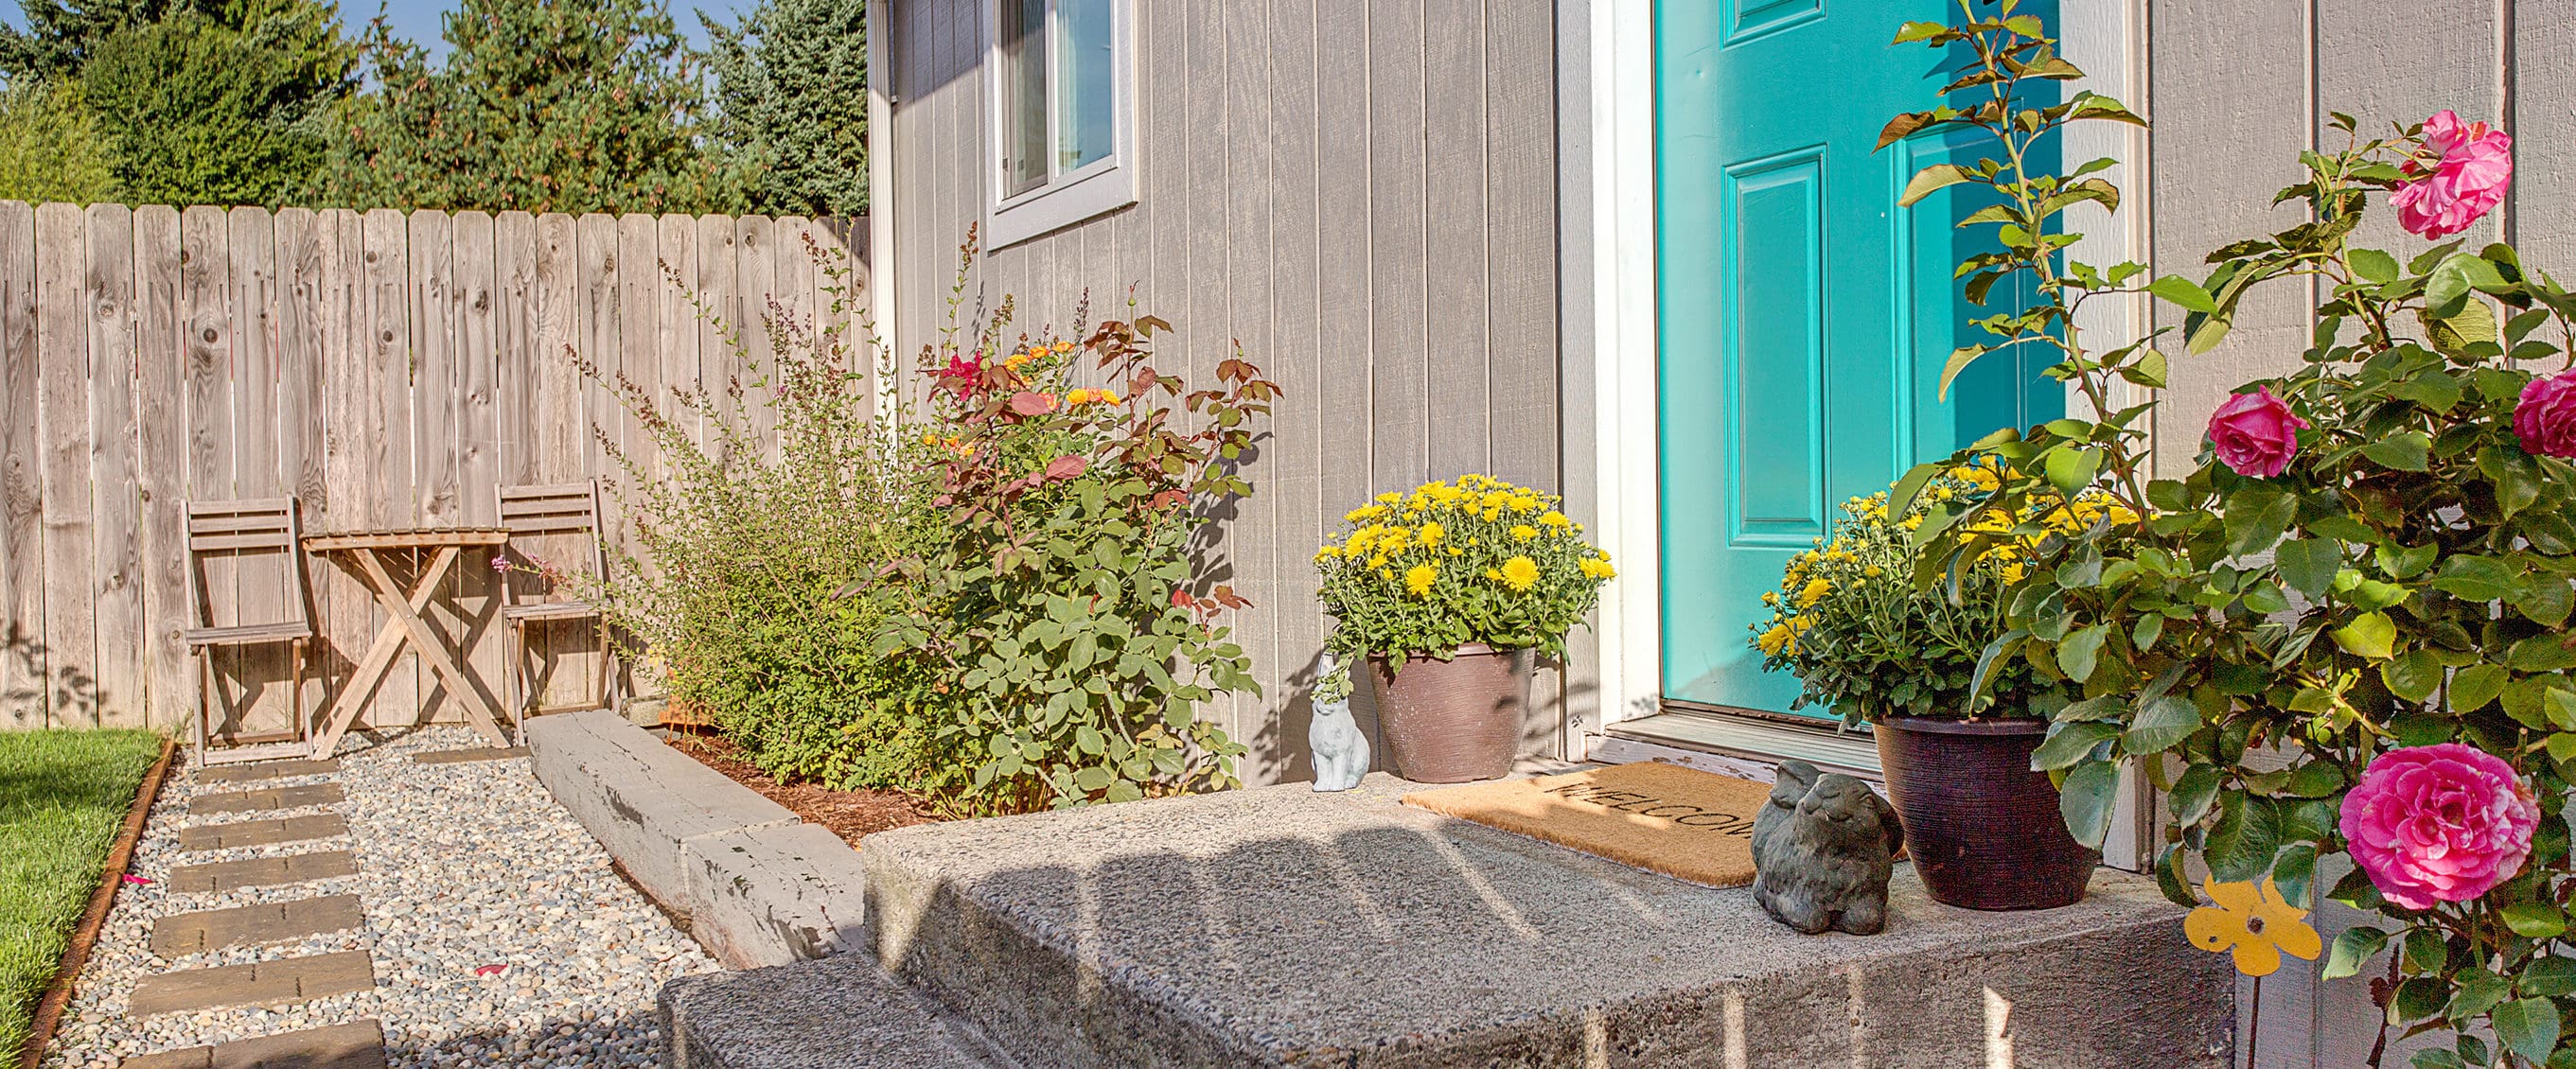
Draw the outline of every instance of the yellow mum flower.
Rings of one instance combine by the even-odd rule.
[[[1341,549],[1331,545],[1324,545],[1317,550],[1313,560],[1318,562],[1338,558],[1341,554]]]
[[[1378,543],[1384,552],[1400,552],[1410,546],[1411,529],[1399,526],[1387,529]]]
[[[1515,592],[1525,592],[1533,586],[1540,576],[1538,565],[1528,556],[1515,556],[1505,561],[1500,570],[1502,581]]]
[[[1416,533],[1416,538],[1421,546],[1428,547],[1435,546],[1439,544],[1445,536],[1445,528],[1437,522],[1424,522]]]
[[[1426,563],[1413,566],[1405,574],[1405,580],[1409,592],[1417,596],[1427,595],[1438,578],[1438,569],[1434,565]]]
[[[1881,565],[1875,564],[1867,565],[1863,570],[1863,575],[1867,578],[1878,578],[1884,574],[1884,569]]]
[[[1757,640],[1758,647],[1768,656],[1777,656],[1794,649],[1795,635],[1786,624],[1775,624],[1770,628],[1762,633]]]
[[[1378,568],[1383,572],[1383,567],[1386,562],[1386,556],[1382,553],[1378,553],[1371,556],[1367,566],[1374,568]]]
[[[1382,506],[1374,505],[1369,505],[1351,511],[1345,514],[1345,522],[1359,523],[1373,520],[1385,514],[1386,510]]]
[[[1463,550],[1455,546],[1451,546],[1446,549],[1449,556],[1463,556]]]
[[[1382,493],[1376,496],[1375,500],[1384,504],[1395,504],[1403,499],[1400,494],[1391,491]]]
[[[1805,608],[1813,605],[1832,591],[1832,582],[1823,578],[1809,580],[1797,595],[1797,607]]]
[[[1562,512],[1552,510],[1547,512],[1540,517],[1540,523],[1544,526],[1554,529],[1563,529],[1569,526],[1571,522]]]
[[[1492,581],[1501,581],[1502,577],[1500,571],[1496,569],[1488,568],[1484,574],[1485,578]]]
[[[1394,577],[1391,570],[1381,567],[1376,571],[1383,580],[1393,581]]]
[[[1525,524],[1512,526],[1510,533],[1515,540],[1525,541],[1535,538],[1538,532],[1536,528]]]

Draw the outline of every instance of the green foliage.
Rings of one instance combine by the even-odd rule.
[[[712,124],[750,211],[776,215],[860,215],[868,210],[865,0],[766,0],[731,27],[708,20],[708,65],[715,76],[717,110]]]
[[[1345,515],[1345,528],[1320,547],[1314,559],[1321,576],[1318,598],[1337,622],[1325,645],[1347,666],[1375,653],[1399,662],[1412,654],[1448,658],[1463,644],[1482,643],[1504,648],[1530,648],[1562,657],[1565,636],[1596,604],[1599,587],[1615,575],[1607,554],[1582,541],[1582,529],[1556,508],[1559,499],[1479,473],[1430,483],[1405,494],[1389,492]],[[1338,674],[1326,683],[1328,692],[1340,690],[1348,681]]]
[[[177,10],[212,15],[220,5],[214,0],[18,0],[25,27],[0,26],[0,74],[10,82],[76,80],[99,42],[120,30],[154,22]]]
[[[61,954],[92,893],[141,780],[160,753],[162,736],[131,730],[44,730],[0,733],[0,1049],[19,1051],[28,1037],[34,1005],[54,976]]]
[[[78,83],[19,80],[0,90],[0,197],[35,203],[58,201],[80,204],[117,200],[121,194],[116,179],[113,141],[101,130],[97,115],[86,106]]]
[[[1277,390],[1239,355],[1218,363],[1216,388],[1195,390],[1154,366],[1153,338],[1171,328],[1150,314],[1075,330],[1076,337],[1005,337],[1014,306],[1007,297],[993,316],[962,343],[954,321],[917,365],[930,384],[924,413],[897,436],[936,536],[917,553],[851,585],[854,597],[893,589],[903,602],[877,637],[879,654],[928,674],[948,713],[935,732],[942,745],[980,761],[950,808],[971,813],[1013,812],[1232,786],[1234,759],[1247,751],[1197,708],[1230,690],[1257,691],[1245,653],[1214,620],[1221,610],[1248,605],[1227,586],[1207,590],[1191,541],[1219,509],[1251,489],[1234,471]],[[1111,388],[1071,386],[1079,377]]]
[[[100,128],[115,133],[114,171],[123,196],[138,203],[280,205],[303,194],[322,159],[331,112],[355,87],[356,49],[341,36],[335,7],[310,0],[233,0],[211,13],[185,8],[116,30],[91,44],[78,76]]]
[[[1995,463],[2003,474],[1993,492],[1931,506],[1915,542],[1922,582],[2011,539],[2035,539],[2035,566],[2011,594],[2006,631],[1988,648],[2082,694],[2058,714],[2036,764],[2060,778],[2070,830],[2099,843],[2120,763],[2140,757],[2173,815],[2161,884],[2188,901],[2184,864],[2197,858],[2218,881],[2274,880],[2289,903],[2312,903],[2321,861],[2347,849],[2336,826],[2343,795],[2371,760],[2387,749],[2455,740],[2507,759],[2542,799],[2541,823],[2522,871],[2477,899],[2415,912],[2390,904],[2358,870],[2325,893],[2385,917],[2383,927],[2338,939],[2326,976],[2352,975],[2383,945],[2401,946],[2375,996],[2395,1027],[2455,1033],[2454,1047],[2417,1056],[2415,1064],[2563,1065],[2576,1061],[2559,1025],[2576,1003],[2563,903],[2574,890],[2563,808],[2576,767],[2576,662],[2563,637],[2576,592],[2576,466],[2525,451],[2511,424],[2533,364],[2563,367],[2576,343],[2576,298],[2503,245],[2387,251],[2351,247],[2371,193],[2412,180],[2403,165],[2423,152],[2421,126],[2366,141],[2350,116],[2333,117],[2346,145],[2301,154],[2305,176],[2277,198],[2304,202],[2310,221],[2217,251],[2206,280],[2147,279],[2144,267],[2061,264],[2057,212],[2080,199],[2114,206],[2118,194],[2024,171],[2029,142],[2069,120],[2136,120],[2116,104],[2080,95],[2061,110],[2015,107],[2022,77],[2074,77],[2032,20],[2017,21],[2008,2],[1996,18],[1909,26],[1903,38],[1975,54],[1953,89],[1977,102],[1901,118],[1889,131],[1975,126],[1996,139],[2001,157],[1961,172],[1996,189],[2002,204],[1979,220],[1999,228],[2006,250],[1966,264],[1967,276],[2028,274],[2040,303],[1985,320],[2001,348],[2047,345],[2062,357],[2054,369],[2102,414],[1997,434],[1950,461]],[[2284,472],[2246,477],[2208,455],[2179,478],[2147,478],[2144,404],[2118,408],[2114,383],[2161,386],[2164,360],[2146,341],[2096,350],[2076,326],[2083,301],[2144,291],[2184,311],[2178,334],[2195,354],[2223,340],[2248,292],[2273,283],[2322,298],[2301,369],[2261,383],[2308,423]],[[2136,515],[2068,534],[2012,522],[2071,465]]]
[[[2027,544],[1996,547],[1956,568],[1938,585],[1923,588],[1908,581],[1915,555],[1910,537],[1936,505],[1991,491],[2000,480],[1990,464],[1943,469],[1924,484],[1910,509],[1890,517],[1886,492],[1845,502],[1832,539],[1791,558],[1778,591],[1763,595],[1773,615],[1750,626],[1767,668],[1792,671],[1803,685],[1796,707],[1813,704],[1833,709],[1849,723],[1892,715],[2050,717],[2070,702],[2067,687],[2022,659],[1985,659],[1988,647],[2010,628],[2006,621],[2011,587],[2023,578],[2031,558]],[[2055,500],[2033,524],[2062,534],[2082,530],[2121,508],[2086,493],[2069,505]],[[2069,618],[2036,625],[2057,632],[2081,632]]]
[[[366,72],[378,89],[357,99],[338,124],[316,188],[319,201],[333,205],[571,212],[733,211],[740,203],[702,144],[704,95],[672,20],[659,0],[466,0],[443,24],[450,51],[444,66],[433,64],[425,48],[393,37],[379,19],[364,40]]]
[[[832,595],[848,574],[871,572],[903,553],[912,537],[901,484],[889,481],[879,432],[849,342],[837,332],[816,333],[805,321],[768,320],[746,329],[699,308],[726,340],[732,371],[721,382],[681,384],[656,396],[622,377],[610,384],[654,448],[639,457],[604,441],[624,475],[610,487],[640,552],[613,561],[611,587],[600,600],[613,622],[640,642],[665,669],[673,700],[696,705],[772,775],[845,787],[891,787],[927,791],[937,786],[917,730],[906,724],[915,687],[905,664],[877,659],[869,649],[886,607],[882,597],[835,600]],[[828,262],[837,304],[846,304],[846,268]],[[776,453],[764,449],[754,423],[775,425]]]

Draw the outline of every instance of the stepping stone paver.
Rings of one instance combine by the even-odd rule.
[[[163,916],[156,920],[150,942],[152,952],[165,960],[235,945],[275,943],[311,935],[341,931],[362,926],[365,918],[357,895],[345,894]]]
[[[486,747],[417,753],[412,756],[413,762],[423,764],[443,764],[484,761],[524,757],[530,752],[525,746],[508,747]]]
[[[273,779],[337,773],[340,761],[334,758],[321,760],[293,759],[201,768],[195,775],[196,782],[203,784],[253,782]]]
[[[356,874],[357,868],[354,852],[341,850],[179,866],[172,868],[169,878],[169,890],[178,893],[214,893],[252,887],[290,884]]]
[[[341,787],[335,783],[320,783],[297,786],[205,794],[190,800],[189,813],[198,815],[269,811],[339,803],[346,799]]]
[[[123,1060],[119,1069],[386,1069],[381,1024],[371,1019],[340,1025],[150,1054]]]
[[[347,951],[316,955],[288,957],[254,963],[166,973],[141,978],[129,999],[129,1011],[136,1016],[243,1005],[277,1006],[374,988],[372,964],[367,951]]]
[[[178,848],[183,851],[208,850],[273,844],[347,835],[350,830],[345,818],[336,812],[283,818],[234,822],[182,829],[177,836]]]

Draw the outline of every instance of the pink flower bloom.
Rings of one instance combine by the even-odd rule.
[[[2411,160],[2404,169],[2425,176],[2396,190],[2391,199],[2404,229],[2433,241],[2463,231],[2502,203],[2512,174],[2511,137],[2500,130],[2490,130],[2484,122],[2462,124],[2454,112],[2444,109],[2423,124],[2423,147],[2438,158],[2427,174],[2423,165]]]
[[[2513,418],[2514,430],[2523,448],[2530,454],[2563,457],[2576,457],[2576,368],[2550,376],[2536,377],[2523,388]]]
[[[2532,793],[2505,760],[2458,742],[2385,751],[2372,761],[2342,803],[2339,826],[2355,862],[2389,901],[2406,909],[2429,909],[2435,901],[2468,902],[2515,875],[2527,860],[2539,811]]]
[[[2297,448],[2296,431],[2311,425],[2295,415],[2285,403],[2269,394],[2268,387],[2259,387],[2255,394],[2235,394],[2214,411],[2206,433],[2222,463],[2240,475],[2267,479],[2283,472]]]

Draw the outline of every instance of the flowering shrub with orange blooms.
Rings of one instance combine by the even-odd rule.
[[[1251,445],[1254,419],[1266,415],[1277,388],[1240,356],[1217,363],[1215,387],[1194,390],[1156,366],[1153,343],[1170,325],[1148,315],[1008,339],[1009,299],[977,335],[925,348],[918,370],[928,393],[894,434],[936,532],[921,550],[854,588],[894,588],[900,605],[880,630],[875,652],[935,679],[922,698],[923,712],[958,778],[938,792],[947,808],[962,813],[1007,813],[1231,786],[1242,747],[1197,709],[1229,690],[1259,691],[1220,614],[1248,604],[1227,586],[1210,584],[1191,555],[1192,539],[1226,501],[1251,491],[1230,463]]]
[[[1889,715],[2046,717],[2071,700],[2066,688],[2017,663],[2003,665],[1994,690],[1970,705],[1971,686],[1981,652],[2005,631],[2010,589],[2022,580],[2041,535],[2030,534],[1992,546],[1957,571],[1950,582],[1926,588],[1910,582],[1917,555],[1908,543],[1934,504],[1994,490],[1998,471],[1992,464],[1955,466],[1932,480],[1911,506],[1891,518],[1886,491],[1845,501],[1832,538],[1790,558],[1779,589],[1762,597],[1772,614],[1752,625],[1751,643],[1764,654],[1766,668],[1794,672],[1803,685],[1795,705],[1828,707],[1850,723]],[[2021,518],[2032,531],[2079,532],[2108,517],[2122,523],[2135,521],[2126,508],[2098,493],[2084,492],[2073,498],[2036,503]],[[1984,518],[1999,535],[2024,525]]]
[[[1485,475],[1471,473],[1456,480],[1427,483],[1406,494],[1387,492],[1344,516],[1347,527],[1320,546],[1314,559],[1321,576],[1320,599],[1337,624],[1326,646],[1345,666],[1375,653],[1397,662],[1414,653],[1447,658],[1461,645],[1479,642],[1502,648],[1530,648],[1561,657],[1565,635],[1596,603],[1600,585],[1616,575],[1607,554],[1583,541],[1581,527],[1558,510],[1559,499]],[[1345,683],[1340,677],[1328,682],[1328,694]]]

